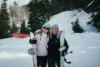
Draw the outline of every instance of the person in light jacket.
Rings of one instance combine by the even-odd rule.
[[[28,41],[32,44],[36,43],[36,47],[37,59],[37,63],[38,67],[41,66],[42,67],[46,67],[47,61],[47,57],[48,51],[47,50],[47,46],[49,39],[50,28],[50,24],[48,23],[47,23],[43,25],[41,30],[39,30],[35,31],[34,35],[35,33],[35,39],[31,40],[33,39],[31,39]]]

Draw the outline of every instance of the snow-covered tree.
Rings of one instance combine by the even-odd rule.
[[[83,30],[82,28],[79,24],[79,21],[77,19],[76,22],[72,23],[72,28],[75,33],[80,33],[84,32],[84,28]]]
[[[94,3],[90,6],[92,7],[89,7],[86,11],[88,12],[92,12],[94,14],[90,17],[93,18],[89,23],[91,25],[97,28],[99,32],[100,30],[100,1],[98,0],[94,0]],[[95,13],[96,13],[96,14],[95,15]]]
[[[7,37],[9,29],[10,29],[9,24],[9,16],[7,6],[7,2],[6,4],[7,0],[2,0],[1,6],[0,17],[0,38],[2,38]]]
[[[28,15],[30,15],[29,20],[28,24],[29,22],[29,27],[33,29],[31,30],[34,31],[37,29],[41,28],[42,25],[48,20],[49,20],[50,16],[49,6],[50,8],[49,3],[50,3],[49,0],[31,0],[28,5],[30,14]]]

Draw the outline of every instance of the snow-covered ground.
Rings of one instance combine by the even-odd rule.
[[[97,31],[94,27],[87,25],[87,22],[91,20],[93,18],[90,18],[91,14],[88,14],[84,12],[80,15],[79,20],[80,22],[79,23],[85,31],[84,33],[73,33],[72,28],[71,22],[70,24],[69,21],[79,13],[76,9],[75,11],[66,11],[56,15],[51,18],[49,22],[51,25],[54,24],[58,24],[60,28],[61,29],[65,30],[66,34],[65,33],[65,37],[68,43],[70,48],[69,48],[68,52],[73,51],[73,53],[71,54],[66,55],[66,58],[67,60],[72,62],[72,64],[69,64],[69,65],[65,63],[66,67],[100,67],[100,52],[99,54],[100,48],[100,33],[95,32]],[[32,62],[32,56],[28,55],[27,51],[31,46],[28,41],[29,41],[29,38],[22,39],[18,38],[8,38],[6,39],[1,39],[0,42],[0,67],[33,67]]]
[[[74,11],[65,11],[51,17],[51,19],[47,22],[51,24],[51,25],[54,24],[58,24],[61,30],[62,29],[66,31],[66,34],[70,34],[73,33],[72,26],[71,22],[73,18],[75,18],[82,10],[81,11],[77,10],[72,10]],[[89,14],[83,11],[81,15],[77,18],[79,20],[79,24],[85,31],[86,32],[96,32],[97,30],[93,27],[89,25],[87,25],[87,21],[88,22],[92,20],[91,15],[93,14]],[[75,21],[75,20],[74,19],[74,21]]]
[[[32,60],[30,55],[28,55],[27,51],[31,46],[28,42],[29,38],[24,39],[16,38],[6,38],[8,39],[4,39],[0,40],[0,67],[32,67]]]
[[[68,43],[70,48],[69,47],[69,52],[72,51],[74,52],[71,54],[66,55],[66,58],[67,60],[72,62],[72,64],[66,64],[65,62],[65,66],[68,67],[100,67],[100,57],[99,59],[100,53],[99,54],[100,48],[100,33],[97,33],[97,32],[96,28],[93,27],[89,25],[87,25],[87,21],[88,23],[92,18],[91,19],[91,14],[89,14],[85,12],[82,13],[77,19],[79,20],[79,24],[85,31],[85,33],[74,33],[72,29],[72,25],[70,21],[77,16],[80,12],[77,10],[72,10],[74,11],[69,11],[61,12],[61,13],[56,15],[52,17],[48,23],[52,24],[50,25],[57,24],[58,24],[60,28],[60,30],[65,30],[66,34],[65,33],[65,37]]]
[[[100,48],[100,34],[98,33],[99,34],[95,33],[85,33],[81,34],[77,33],[78,34],[69,34],[65,36],[67,41],[68,41],[69,47],[70,45],[69,52],[72,51],[74,52],[71,54],[66,55],[67,60],[72,62],[72,64],[69,64],[69,65],[65,63],[66,67],[100,67],[100,52],[99,54]],[[4,39],[0,40],[0,67],[32,67],[32,58],[29,54],[28,56],[27,50],[32,46],[28,43],[29,39],[29,38],[22,39],[18,38],[6,38],[8,39]]]
[[[64,64],[67,66],[65,67],[100,67],[100,57],[99,59],[100,55],[100,52],[99,54],[100,48],[100,34],[94,33],[84,33],[82,34],[71,34],[73,35],[69,34],[71,35],[66,35],[66,38],[70,47],[69,52],[72,51],[73,51],[73,53],[68,55],[66,55],[66,58],[69,60],[67,61],[71,61],[73,63],[69,65],[68,64]]]

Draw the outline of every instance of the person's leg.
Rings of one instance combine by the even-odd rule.
[[[55,60],[51,59],[53,58],[48,57],[48,67],[56,67],[55,64]]]
[[[40,63],[41,64],[40,60],[40,56],[37,56],[37,66],[39,67]]]
[[[42,58],[41,56],[41,67],[46,67],[47,60],[47,56],[43,56]]]
[[[56,61],[56,63],[57,67],[60,67],[60,61]]]
[[[57,67],[60,67],[60,57],[59,55],[56,59],[56,63]]]

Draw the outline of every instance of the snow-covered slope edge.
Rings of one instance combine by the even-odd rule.
[[[58,24],[60,28],[60,29],[64,29],[65,30],[67,34],[73,33],[72,26],[71,22],[70,21],[77,16],[80,12],[79,10],[74,10],[72,11],[68,11],[62,12],[58,14],[53,16],[49,21],[48,23],[52,24],[50,25],[54,24]],[[91,14],[89,14],[85,12],[83,12],[78,18],[80,26],[86,31],[84,32],[96,32],[97,30],[93,27],[89,25],[87,25],[87,21],[88,23],[91,19],[92,21]]]

